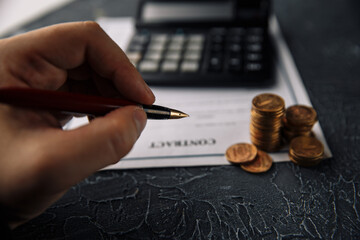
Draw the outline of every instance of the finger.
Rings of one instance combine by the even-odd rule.
[[[91,95],[99,95],[99,91],[97,88],[97,87],[93,81],[75,80],[68,79],[61,89],[66,91],[84,94]]]
[[[101,95],[108,97],[125,97],[117,91],[112,82],[99,76],[94,74],[93,77],[94,85],[95,83],[96,87]]]
[[[128,106],[114,111],[102,118],[95,118],[90,124],[75,130],[59,132],[57,135],[52,134],[52,141],[44,145],[47,150],[47,154],[44,158],[43,166],[39,168],[39,174],[43,175],[46,174],[44,178],[49,180],[49,182],[58,183],[59,190],[65,187],[69,187],[96,171],[110,164],[114,164],[127,154],[131,149],[136,140],[137,140],[146,124],[146,115],[142,109],[134,106]]]
[[[56,25],[52,27],[38,30],[29,34],[26,47],[33,49],[40,55],[48,61],[58,67],[64,69],[72,69],[78,67],[86,61],[96,73],[103,78],[110,79],[114,82],[115,87],[126,97],[132,100],[145,104],[152,104],[154,101],[154,96],[138,72],[128,59],[124,53],[114,41],[101,29],[99,25],[93,22],[81,22],[77,23],[71,23]]]
[[[92,75],[92,70],[90,66],[88,64],[84,63],[84,64],[80,66],[75,68],[68,71],[68,76],[70,79],[77,80],[90,80]]]
[[[67,80],[67,72],[63,69],[57,67],[50,63],[45,59],[35,54],[28,50],[18,49],[19,48],[23,48],[23,42],[19,42],[18,40],[12,41],[4,41],[1,48],[2,52],[0,57],[1,73],[2,78],[1,85],[4,86],[16,86],[31,87],[43,89],[57,89]]]

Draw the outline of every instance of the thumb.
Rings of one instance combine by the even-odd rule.
[[[87,125],[77,129],[69,131],[63,131],[50,141],[53,147],[51,156],[52,174],[53,181],[60,181],[57,179],[63,179],[58,183],[64,187],[64,185],[70,186],[85,178],[94,172],[106,166],[117,162],[129,152],[140,135],[146,124],[146,114],[141,108],[134,106],[128,106],[115,110],[104,117],[96,118]]]

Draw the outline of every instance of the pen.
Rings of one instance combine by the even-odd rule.
[[[98,96],[66,92],[44,90],[29,88],[8,87],[10,88],[0,88],[0,103],[3,103],[15,106],[27,108],[62,112],[83,114],[97,116],[102,116],[120,107],[130,105],[137,105],[143,108],[147,115],[148,119],[178,119],[190,116],[189,115],[178,110],[156,105],[142,105],[128,100],[117,98],[110,98]]]

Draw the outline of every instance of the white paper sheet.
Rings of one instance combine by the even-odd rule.
[[[21,27],[23,25],[41,17],[52,11],[61,7],[73,1],[73,0],[18,0],[0,0],[0,36],[2,36]]]
[[[168,120],[162,121],[150,120],[141,136],[130,153],[115,165],[110,166],[105,169],[159,167],[188,166],[213,165],[225,165],[229,164],[224,155],[227,148],[234,143],[243,142],[250,142],[250,136],[249,132],[251,101],[258,94],[267,92],[277,94],[284,98],[287,106],[298,104],[311,105],[310,101],[286,44],[283,39],[276,18],[272,17],[270,23],[270,30],[277,53],[276,66],[276,84],[269,88],[259,88],[255,89],[243,88],[208,88],[201,89],[185,88],[151,88],[157,97],[156,104],[180,110],[190,114],[189,118],[178,120]],[[124,49],[134,31],[132,19],[126,18],[103,18],[98,21],[108,34]],[[314,127],[314,132],[317,138],[324,144],[326,157],[330,157],[331,153],[325,140],[318,122]],[[289,161],[287,149],[285,148],[276,153],[271,153],[274,162]]]

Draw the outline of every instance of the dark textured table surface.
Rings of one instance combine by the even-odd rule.
[[[283,33],[292,53],[311,100],[316,110],[327,141],[333,153],[333,158],[323,161],[319,166],[312,168],[303,168],[290,163],[276,163],[269,172],[257,175],[247,173],[234,166],[200,167],[106,171],[97,173],[70,189],[65,196],[43,214],[15,230],[15,239],[360,239],[360,13],[360,1],[356,0],[275,0],[273,8],[279,20]],[[24,27],[27,30],[59,22],[95,19],[98,15],[115,16],[130,16],[135,13],[136,0],[79,0]]]

